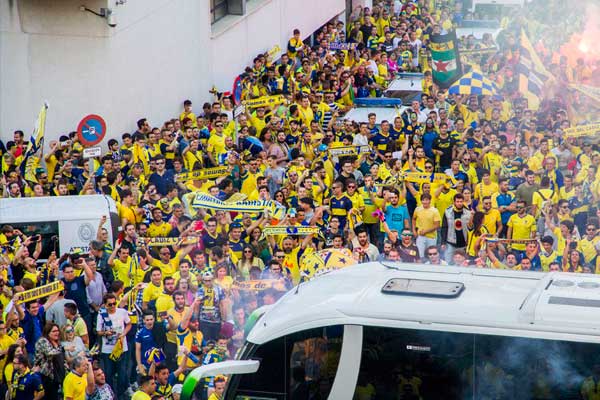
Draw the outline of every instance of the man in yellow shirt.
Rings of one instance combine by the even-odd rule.
[[[179,115],[179,120],[183,123],[184,119],[189,118],[192,122],[192,127],[197,127],[197,118],[195,114],[193,113],[192,108],[192,102],[189,100],[185,100],[184,103],[184,108],[183,112]]]
[[[500,211],[496,208],[492,208],[492,200],[490,196],[485,196],[482,200],[482,209],[485,215],[484,217],[483,224],[486,228],[489,234],[496,236],[502,229],[502,221]]]
[[[186,311],[180,323],[177,328],[176,333],[178,340],[178,344],[189,350],[187,364],[187,368],[194,368],[201,365],[203,356],[202,351],[203,335],[199,328],[199,321],[196,315],[200,311],[200,306],[204,299],[200,297],[196,297],[193,303]],[[178,363],[180,363],[184,355],[178,356]]]
[[[190,245],[187,245],[180,249],[176,254],[174,258],[171,258],[171,252],[168,247],[164,247],[160,248],[159,253],[159,259],[154,258],[148,252],[147,258],[149,264],[153,267],[158,267],[161,269],[163,276],[167,276],[171,277],[178,270],[180,262],[185,258],[194,247],[194,243]]]
[[[64,400],[84,400],[94,392],[95,386],[94,376],[91,364],[85,356],[76,356],[71,363],[71,372],[68,373],[63,382],[63,388]]]
[[[162,210],[157,207],[152,210],[152,214],[153,220],[148,226],[146,235],[153,238],[156,237],[167,237],[172,229],[172,225],[164,221],[163,216]]]
[[[219,165],[219,156],[226,151],[225,138],[223,133],[224,127],[224,123],[217,119],[213,126],[214,128],[210,135],[207,146],[208,155],[212,162],[215,166]]]
[[[482,178],[481,182],[476,185],[474,185],[473,190],[474,198],[480,201],[485,197],[489,196],[493,196],[495,193],[499,192],[498,184],[492,181],[490,173],[487,169],[482,172]],[[481,204],[478,208],[481,209]]]
[[[171,277],[165,277],[162,282],[163,292],[159,294],[156,300],[156,309],[157,321],[161,322],[167,318],[168,314],[168,310],[173,308],[174,306],[173,294],[175,290],[175,280]]]
[[[119,280],[125,284],[125,287],[132,287],[135,283],[135,270],[137,269],[132,257],[129,256],[129,247],[121,247],[121,245],[117,245],[108,260],[108,264],[112,269],[114,280]]]
[[[150,375],[138,375],[138,381],[139,389],[135,392],[131,398],[131,400],[151,400],[151,396],[155,391],[156,387],[156,383],[154,377]]]
[[[158,267],[153,267],[150,272],[151,280],[150,284],[144,289],[143,293],[142,304],[142,308],[144,311],[150,308],[156,309],[156,301],[163,292],[162,275],[161,269]]]
[[[181,322],[185,313],[189,309],[186,306],[186,298],[184,293],[180,291],[175,291],[172,296],[172,300],[173,306],[166,312],[168,324],[166,337],[167,341],[165,345],[165,355],[168,361],[169,360],[174,366],[177,352],[177,328]]]
[[[420,254],[426,254],[425,249],[430,246],[435,246],[437,242],[437,231],[441,225],[441,218],[438,210],[431,205],[432,196],[428,193],[426,193],[421,196],[421,205],[414,210],[412,222],[414,234],[417,237],[416,244]]]
[[[246,170],[241,173],[241,178],[243,182],[240,192],[246,196],[250,196],[253,191],[257,188],[257,177],[262,175],[259,169],[260,160],[256,159],[250,159]]]
[[[511,216],[508,222],[507,238],[512,239],[521,240],[535,238],[536,230],[536,221],[534,217],[526,213],[526,202],[520,199],[517,203],[517,213]],[[512,248],[517,251],[524,252],[526,247],[525,243],[512,243]]]

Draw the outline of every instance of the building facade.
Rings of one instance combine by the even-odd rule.
[[[0,0],[0,138],[4,141],[12,139],[12,131],[22,129],[29,136],[39,109],[45,100],[50,106],[47,119],[46,142],[76,129],[78,122],[87,114],[100,114],[107,122],[107,137],[119,137],[122,133],[135,131],[135,120],[146,116],[153,126],[160,126],[166,119],[179,113],[184,99],[192,100],[197,111],[203,102],[212,99],[209,90],[214,86],[221,91],[230,90],[234,79],[257,54],[279,45],[283,50],[296,27],[305,37],[333,18],[344,15],[346,0],[95,0]]]

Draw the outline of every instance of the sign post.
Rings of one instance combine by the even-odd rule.
[[[103,140],[106,134],[106,124],[103,118],[94,114],[90,114],[83,118],[80,122],[77,129],[77,133],[79,140],[85,148],[83,153],[84,159],[89,159],[88,163],[90,176],[93,184],[95,187],[94,168],[94,157],[97,157],[101,155],[101,147],[99,146],[93,147]]]

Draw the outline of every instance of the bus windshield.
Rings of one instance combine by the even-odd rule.
[[[597,355],[600,345],[593,344],[522,338],[371,327],[364,327],[363,351],[355,395],[359,399],[461,399],[566,399],[593,398],[584,395],[591,390],[596,394],[596,387],[600,381],[600,366]]]
[[[242,359],[253,359],[261,361],[258,372],[251,374],[234,376],[227,390],[227,398],[238,400],[255,400],[310,399],[327,398],[331,389],[337,369],[341,351],[343,331],[343,326],[331,326],[296,333],[276,339],[262,345],[247,344],[241,356]]]

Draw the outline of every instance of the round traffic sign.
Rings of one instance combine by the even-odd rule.
[[[92,114],[83,118],[79,124],[77,130],[78,137],[83,146],[93,146],[97,144],[102,141],[106,134],[106,124],[103,118],[97,115]]]

